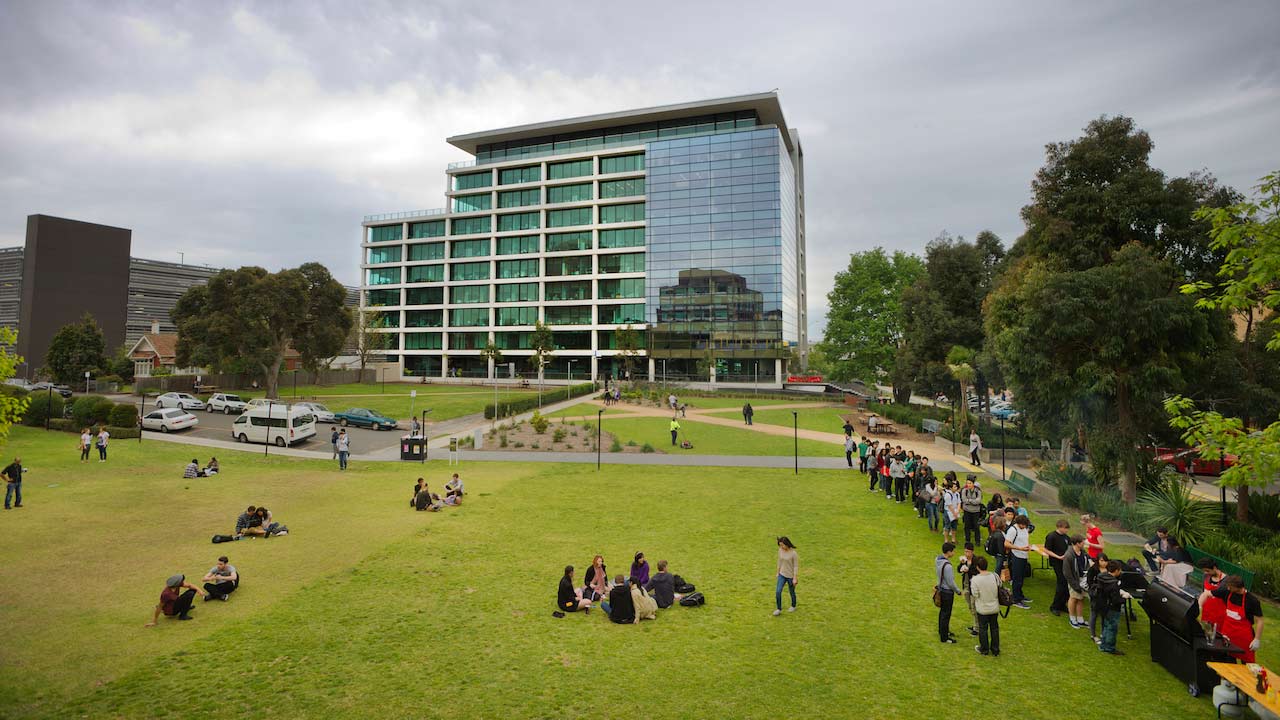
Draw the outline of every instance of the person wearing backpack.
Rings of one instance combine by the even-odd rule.
[[[941,554],[935,558],[935,574],[938,579],[937,589],[939,601],[938,630],[941,643],[955,644],[956,640],[949,627],[955,595],[961,591],[955,581],[955,569],[950,560],[955,551],[955,544],[951,542],[944,542],[941,548]]]
[[[1084,550],[1085,540],[1083,536],[1077,534],[1070,537],[1070,544],[1064,554],[1062,564],[1063,573],[1067,584],[1068,595],[1067,608],[1070,625],[1077,630],[1090,626],[1083,616],[1083,602],[1087,597],[1084,580],[1088,565],[1088,560]]]
[[[935,477],[930,472],[926,477],[921,492],[923,497],[925,512],[931,532],[938,532],[940,527],[939,512],[939,506],[942,496]]]
[[[1010,552],[1009,560],[1011,571],[1014,606],[1023,609],[1030,609],[1030,601],[1023,593],[1023,582],[1030,572],[1030,565],[1028,559],[1028,552],[1036,549],[1030,544],[1029,532],[1027,528],[1029,522],[1026,516],[1016,516],[1014,526],[1005,531],[1005,549]]]
[[[980,542],[982,538],[979,529],[979,524],[985,511],[985,507],[982,497],[982,488],[977,484],[975,475],[970,474],[966,477],[965,486],[960,490],[961,506],[963,514],[965,542]],[[969,537],[972,532],[972,541]]]
[[[999,611],[999,581],[996,575],[988,571],[987,558],[979,556],[973,562],[979,573],[969,583],[969,591],[972,598],[978,625],[978,644],[974,649],[982,655],[1000,656]]]

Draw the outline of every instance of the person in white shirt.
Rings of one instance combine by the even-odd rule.
[[[90,448],[92,444],[92,436],[88,427],[82,429],[80,440],[80,462],[87,463],[89,459]]]
[[[851,434],[847,434],[845,437],[844,447],[849,468],[853,467],[852,459],[853,453],[856,449],[856,445]]]
[[[961,508],[961,500],[955,471],[949,471],[944,477],[944,489],[942,495],[944,508],[943,527],[944,541],[955,543],[958,521],[962,513]]]
[[[969,439],[969,449],[971,462],[976,466],[981,467],[981,461],[979,452],[982,448],[981,439],[975,429],[971,431]]]
[[[107,456],[108,441],[110,436],[104,425],[97,435],[96,444],[100,458],[100,462],[106,462]]]
[[[1012,591],[1015,608],[1030,609],[1030,602],[1022,592],[1024,579],[1030,574],[1030,565],[1028,559],[1028,553],[1034,549],[1029,540],[1029,519],[1025,516],[1016,516],[1013,525],[1005,531],[1005,545],[1006,551],[1011,551],[1009,560],[1012,579]]]

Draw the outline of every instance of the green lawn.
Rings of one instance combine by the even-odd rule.
[[[340,412],[352,407],[368,408],[396,419],[407,420],[412,412],[420,417],[422,410],[431,409],[430,420],[437,421],[483,412],[485,406],[494,400],[493,386],[453,386],[440,384],[400,383],[387,383],[384,392],[382,384],[350,384],[326,386],[302,385],[297,386],[296,398],[322,402],[333,412]],[[500,387],[498,393],[499,401],[523,397],[537,393],[536,389],[510,389]],[[293,386],[283,381],[280,387],[281,400],[288,401],[295,397]],[[236,392],[252,397],[263,397],[263,390],[244,389]],[[410,392],[417,392],[417,398],[410,398]]]
[[[641,445],[647,442],[664,451],[711,455],[780,455],[789,456],[793,454],[793,437],[770,435],[749,430],[698,422],[691,418],[680,419],[683,436],[694,444],[694,450],[680,450],[671,448],[668,417],[640,418],[618,418],[611,420],[606,417],[602,428],[612,433],[624,444],[630,439]],[[827,443],[800,438],[798,446],[799,454],[805,456],[843,456],[843,446],[835,443]]]
[[[843,432],[843,422],[840,415],[849,411],[842,407],[819,407],[810,409],[803,408],[783,409],[779,410],[757,409],[753,415],[753,422],[760,424],[770,424],[791,427],[793,423],[792,411],[796,412],[796,421],[799,428],[804,429],[838,434]]]
[[[885,503],[843,472],[701,468],[633,468],[503,463],[463,465],[470,502],[441,514],[412,513],[405,505],[417,467],[358,463],[344,476],[327,463],[227,452],[220,478],[186,481],[178,478],[189,449],[163,443],[113,443],[111,463],[79,465],[64,436],[17,428],[7,449],[33,468],[25,484],[27,507],[0,515],[0,621],[6,632],[0,648],[0,717],[167,717],[267,713],[274,717],[567,717],[632,714],[748,718],[796,717],[931,717],[955,688],[1000,688],[1017,694],[1019,720],[1078,717],[1142,716],[1150,707],[1172,720],[1213,716],[1208,700],[1188,697],[1184,685],[1148,659],[1145,617],[1134,624],[1135,640],[1119,640],[1126,657],[1103,657],[1086,635],[1047,613],[1052,577],[1040,572],[1027,585],[1035,607],[1001,621],[1003,657],[985,659],[972,652],[961,607],[952,622],[961,644],[938,644],[930,595],[937,541],[907,507]],[[582,570],[597,551],[620,573],[636,549],[664,559],[707,595],[707,606],[660,611],[658,621],[617,627],[596,612],[552,619],[556,583],[566,562]],[[158,628],[143,629],[165,576],[180,570],[197,578],[225,551],[246,579],[229,603],[198,604],[192,622],[163,621]],[[249,502],[265,503],[293,530],[289,537],[212,546],[207,537],[228,530],[237,510]],[[772,618],[775,536],[785,533],[797,543],[801,557],[800,611]],[[1263,644],[1260,662],[1280,666],[1277,644]],[[1141,688],[1141,699],[1099,690],[1099,680],[1108,688]],[[441,480],[449,469],[431,462],[428,479]]]

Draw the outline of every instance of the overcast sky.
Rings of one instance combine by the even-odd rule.
[[[364,214],[444,206],[445,164],[467,156],[443,142],[446,136],[550,119],[778,89],[788,123],[799,130],[806,153],[810,317],[817,340],[833,275],[852,252],[877,246],[918,252],[943,229],[970,238],[989,227],[1010,244],[1023,230],[1018,215],[1047,142],[1075,138],[1089,120],[1103,114],[1131,115],[1155,140],[1154,164],[1172,176],[1204,168],[1243,191],[1280,162],[1280,2],[934,3],[596,2],[334,3],[76,2],[0,0],[0,246],[23,244],[27,214],[42,213],[132,228],[134,256],[218,266],[262,265],[272,269],[320,260],[345,284],[358,284],[359,224]]]

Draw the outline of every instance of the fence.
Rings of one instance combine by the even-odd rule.
[[[279,386],[282,391],[295,384],[302,385],[310,384],[325,385],[352,384],[356,383],[375,384],[379,375],[374,369],[322,370],[317,373],[305,371],[282,371],[279,375]],[[174,375],[167,376],[136,378],[134,384],[134,394],[150,394],[174,391],[194,393],[197,375]],[[213,373],[199,376],[201,385],[211,385],[224,390],[249,389],[255,380],[262,386],[259,376],[254,374]]]

